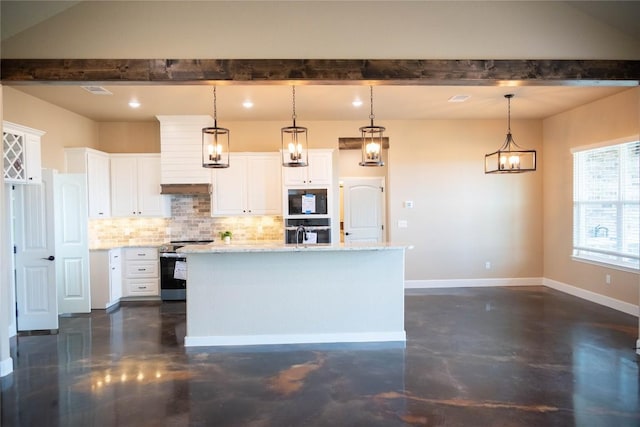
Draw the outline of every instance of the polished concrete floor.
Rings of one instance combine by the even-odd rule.
[[[87,315],[60,318],[59,335],[20,336],[11,341],[15,371],[2,379],[1,426],[335,426],[640,426],[640,401],[638,360],[634,348],[638,333],[638,319],[546,288],[528,287],[409,291],[406,298],[406,349],[372,345],[236,348],[219,351],[212,348],[184,349],[185,309],[183,302],[136,306],[125,305],[110,314],[100,310]]]

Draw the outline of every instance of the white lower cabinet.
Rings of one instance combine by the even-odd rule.
[[[159,287],[160,275],[158,251],[157,248],[147,247],[138,247],[136,248],[126,248],[122,249],[123,254],[122,287],[123,297],[152,296],[159,296]]]
[[[122,280],[121,257],[121,250],[117,248],[109,250],[92,250],[90,253],[90,276],[91,298],[91,309],[106,309],[118,303],[122,295]]]

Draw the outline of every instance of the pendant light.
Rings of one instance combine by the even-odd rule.
[[[370,125],[361,127],[359,129],[361,133],[362,147],[361,145],[362,157],[361,161],[358,165],[362,166],[384,166],[382,159],[383,135],[385,128],[383,127],[374,125],[373,102],[373,87],[370,85]]]
[[[511,99],[515,96],[512,94],[507,94],[503,96],[508,100],[508,129],[505,142],[498,151],[485,155],[485,174],[494,173],[519,173],[532,171],[536,170],[536,150],[523,150],[516,144],[512,136],[510,125],[510,111]]]
[[[293,115],[292,113],[293,126],[281,128],[281,141],[282,163],[283,167],[304,167],[308,165],[308,147],[307,128],[298,126],[296,124],[295,97],[295,86],[292,86],[292,95]]]
[[[214,86],[213,90],[214,100],[214,126],[202,128],[202,165],[206,168],[229,168],[229,145],[230,133],[229,129],[217,127],[216,87]]]

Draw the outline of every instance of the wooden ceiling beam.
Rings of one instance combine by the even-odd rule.
[[[640,83],[640,61],[618,60],[413,60],[269,59],[2,59],[0,66],[0,80],[7,84],[115,84],[119,83],[152,84],[290,84],[295,81],[304,84],[331,84],[476,85],[596,85],[603,83],[608,85],[635,86]]]

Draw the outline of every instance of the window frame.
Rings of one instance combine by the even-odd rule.
[[[640,135],[632,135],[630,136],[574,148],[570,149],[572,156],[572,175],[573,179],[572,190],[572,260],[611,268],[636,273],[640,272],[640,254],[626,254],[619,251],[604,250],[577,244],[576,224],[577,220],[576,213],[579,207],[591,204],[598,205],[610,203],[616,205],[616,227],[622,230],[623,220],[623,212],[622,207],[629,204],[640,205],[640,201],[630,200],[623,197],[624,193],[621,186],[621,163],[617,170],[618,178],[618,199],[614,201],[610,200],[596,201],[578,200],[578,184],[576,180],[578,172],[576,168],[576,155],[588,151],[634,143],[640,143]],[[616,256],[616,259],[607,258],[607,256]],[[622,258],[630,260],[636,261],[626,261]],[[632,255],[627,257],[624,255]]]

